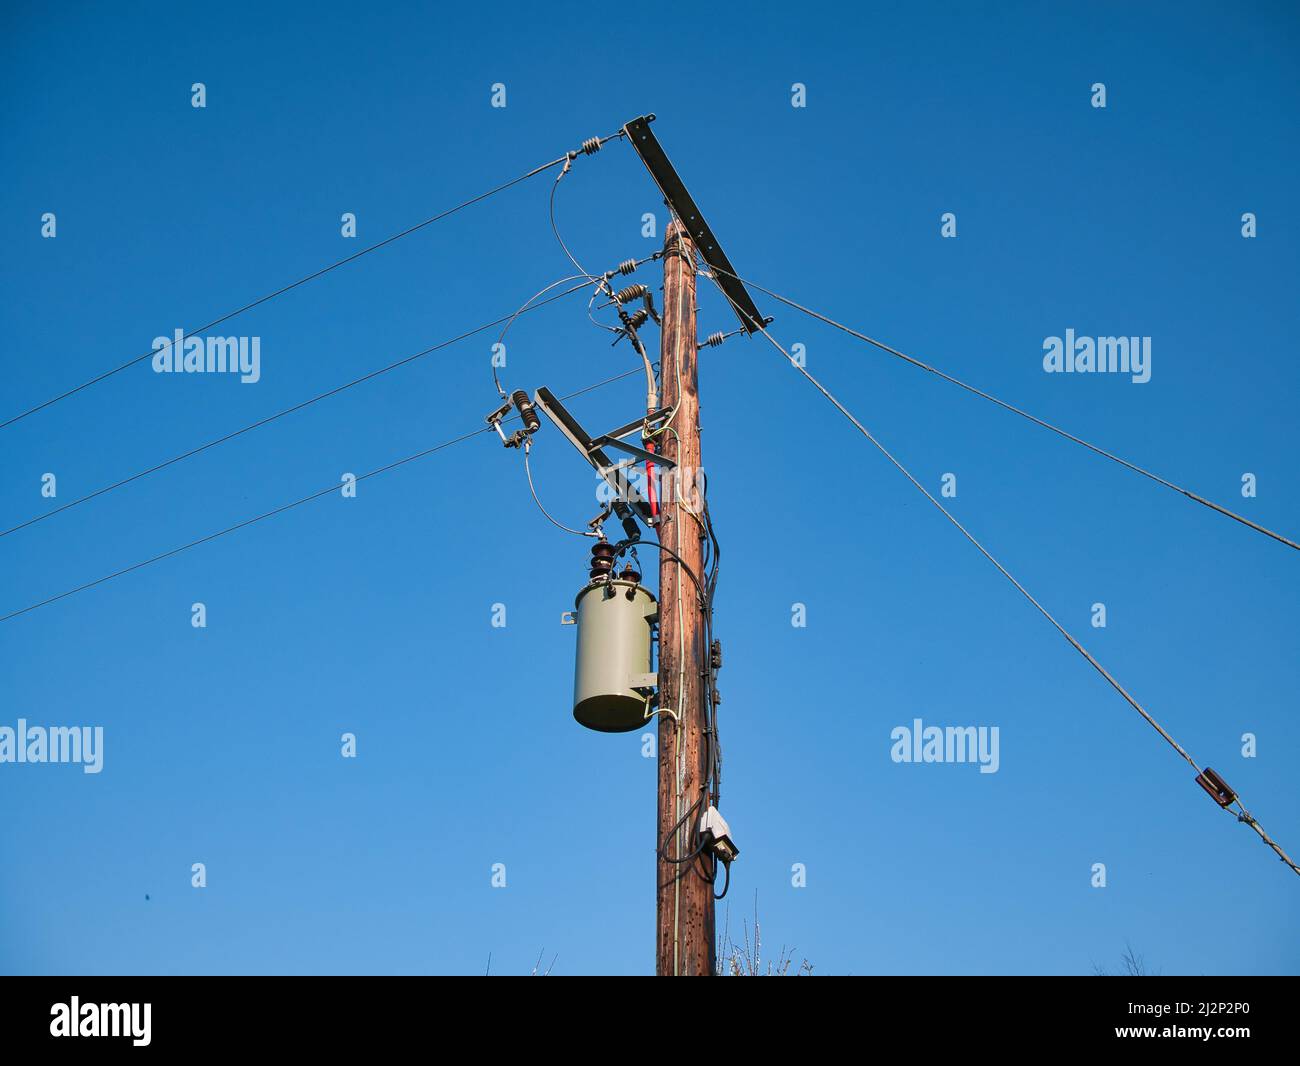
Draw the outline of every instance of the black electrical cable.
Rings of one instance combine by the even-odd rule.
[[[702,509],[707,532],[713,547],[711,555],[711,572],[707,575],[708,597],[708,608],[706,613],[708,688],[709,705],[706,709],[710,723],[710,761],[713,803],[720,806],[721,769],[722,756],[718,718],[718,702],[716,683],[716,673],[712,666],[712,656],[714,644],[713,628],[714,620],[713,612],[721,554],[721,546],[713,527],[707,500],[707,474],[705,480],[705,496]]]
[[[711,885],[716,875],[716,861],[712,876],[705,865],[707,845],[697,825],[693,829],[696,842],[689,855],[670,861],[665,853],[669,841],[676,837],[685,821],[707,802],[717,803],[720,792],[720,747],[717,728],[717,694],[715,673],[712,666],[713,632],[713,597],[716,587],[720,548],[707,514],[707,479],[704,484],[705,498],[696,517],[702,539],[712,540],[712,552],[707,541],[703,546],[704,581],[676,552],[653,540],[643,541],[658,547],[686,571],[695,587],[704,618],[704,625],[696,630],[693,652],[702,683],[704,735],[699,772],[701,777],[700,796],[657,845],[657,854],[666,861],[686,863]],[[638,342],[634,321],[622,311],[621,303],[632,296],[632,288],[612,296],[613,303],[620,305],[620,315],[625,331],[639,349],[653,382],[655,369]],[[648,290],[635,286],[647,297],[646,317],[654,317]],[[694,866],[693,857],[700,861],[702,870]],[[625,546],[621,541],[616,554],[621,554]]]
[[[725,871],[724,885],[722,892],[713,896],[715,901],[719,901],[725,897],[729,891],[730,879],[730,862],[723,863]],[[716,864],[718,860],[715,859],[715,866],[713,882],[716,882]]]
[[[334,483],[324,489],[185,544],[33,604],[0,616],[0,622],[7,621],[191,549],[338,491],[341,484]],[[392,470],[483,434],[492,432],[492,427],[485,426],[370,471],[355,478],[356,483]],[[572,399],[636,374],[640,371],[635,368],[563,396],[564,400]],[[508,422],[519,416],[514,415],[502,420]]]
[[[504,324],[498,339],[497,344],[502,343],[517,317],[532,307],[541,306],[558,297],[552,297],[534,304],[537,299],[556,286],[580,277],[586,279],[573,289],[559,295],[564,295],[595,283],[595,294],[599,294],[609,278],[619,273],[627,274],[658,257],[658,252],[639,260],[626,260],[617,267],[600,275],[592,275],[582,271],[577,274],[552,283],[536,293],[525,302],[516,313],[501,320]],[[509,391],[502,382],[494,361],[491,365],[493,381],[498,393],[503,400],[508,398]],[[594,323],[606,329],[612,328],[598,323]]]
[[[325,275],[368,254],[474,205],[561,164],[569,165],[579,152],[571,151],[439,213],[246,304],[186,333],[184,340],[230,320],[275,298]],[[32,407],[0,423],[0,430],[10,426],[56,403],[96,384],[151,357],[155,353],[151,350]],[[600,145],[624,134],[620,132],[598,140]],[[595,143],[593,139],[584,143],[583,154],[591,154],[586,148],[586,144]]]
[[[700,809],[705,798],[702,794],[669,830],[657,850],[658,857],[668,863],[675,865],[684,865],[692,862],[705,852],[705,844],[701,838],[693,850],[688,856],[674,858],[667,855],[665,851],[669,840],[673,839],[677,833],[690,819],[695,812]],[[692,837],[698,839],[698,831],[694,831]]]
[[[9,535],[194,456],[354,387],[506,322],[512,321],[520,315],[544,306],[587,287],[587,283],[583,282],[565,291],[444,341],[345,383],[147,468],[1,531],[0,538]]]
[[[644,543],[659,547],[666,552],[686,570],[696,587],[705,618],[704,645],[700,659],[704,668],[704,687],[705,697],[704,718],[706,723],[705,770],[706,786],[715,807],[720,803],[721,749],[717,718],[718,701],[715,674],[710,664],[714,640],[713,633],[713,603],[721,554],[720,544],[713,529],[707,502],[708,475],[701,471],[704,478],[703,525],[713,546],[713,570],[704,584],[697,578],[692,569],[674,552],[655,540],[622,541],[615,546],[621,556],[624,544]]]
[[[657,540],[637,537],[639,538],[626,538],[615,543],[615,558],[620,557],[630,547],[645,545],[655,547],[665,552],[685,570],[695,586],[702,606],[707,606],[707,599],[702,585],[692,569],[677,553],[665,546]],[[627,376],[640,372],[640,367],[621,376]]]
[[[673,839],[686,821],[699,809],[706,799],[711,799],[715,807],[721,792],[718,784],[720,755],[717,735],[716,712],[717,702],[710,657],[712,652],[712,609],[711,594],[692,569],[676,552],[654,539],[628,538],[614,544],[614,558],[620,557],[630,548],[639,545],[650,545],[668,554],[689,576],[696,588],[705,618],[704,649],[696,649],[705,669],[705,719],[708,724],[706,731],[705,781],[702,787],[703,793],[668,832],[657,848],[657,854],[666,862],[685,865],[704,853],[706,846],[703,841],[698,842],[688,856],[674,858],[664,854],[669,840]]]
[[[724,887],[721,893],[712,895],[715,901],[720,900],[726,896],[730,885],[730,861],[721,858],[715,853],[701,852],[701,878],[711,886],[716,884],[718,866],[721,864],[725,869]],[[705,863],[706,858],[711,865]]]
[[[560,234],[556,220],[555,207],[556,194],[562,180],[570,170],[570,163],[567,161],[551,187],[549,197],[549,220],[554,235],[562,250],[577,272],[592,277],[579,262],[570,250]],[[606,284],[601,288],[608,288]]]
[[[512,314],[499,321],[504,322],[497,341],[497,345],[502,345],[508,332],[517,318],[533,307],[542,305],[557,297],[535,303],[540,297],[557,286],[580,277],[584,279],[573,289],[558,295],[565,295],[580,288],[585,288],[594,280],[600,280],[583,273],[560,279],[551,283],[531,296]],[[503,400],[509,400],[509,392],[502,383],[494,360],[491,364],[491,370],[495,387]]]
[[[616,558],[620,556],[630,547],[638,545],[647,545],[655,547],[668,554],[689,576],[696,588],[700,605],[706,620],[704,634],[705,646],[700,655],[700,660],[705,666],[706,721],[715,723],[716,693],[713,683],[712,670],[708,666],[712,645],[712,609],[711,596],[689,565],[675,552],[654,539],[628,538],[614,544]],[[712,764],[713,757],[710,753],[709,760]]]
[[[582,537],[601,537],[594,529],[582,530],[574,529],[564,525],[552,516],[542,503],[538,495],[533,481],[529,459],[530,451],[532,442],[530,438],[524,440],[520,448],[523,455],[523,462],[527,481],[532,499],[545,518],[553,525],[564,532]]]

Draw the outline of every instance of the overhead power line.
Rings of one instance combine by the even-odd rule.
[[[958,531],[976,548],[1119,694],[1201,777],[1204,771],[1188,753],[1127,690],[1101,664],[965,527],[948,509],[921,484],[893,454],[889,452],[859,420],[769,334],[766,328],[759,326],[760,330],[766,338],[806,380],[816,388],[900,473],[939,510]],[[1232,801],[1238,809],[1237,819],[1250,826],[1270,849],[1296,874],[1300,876],[1300,868],[1264,830],[1234,793]]]
[[[580,154],[592,154],[608,141],[623,136],[620,131],[607,137],[587,139],[581,149],[571,151],[426,219],[216,318],[211,321],[184,334],[183,341],[223,323],[390,244],[562,164],[568,164]],[[0,422],[0,429],[4,429],[28,417],[111,377],[151,357],[155,353],[153,349],[146,352]]]
[[[216,438],[59,506],[1,531],[0,537],[7,536],[206,451],[354,387],[409,364],[432,353],[474,336],[588,287],[586,280],[544,300],[528,304],[513,312],[446,340],[307,399],[257,421]]]
[[[760,291],[782,303],[940,378],[1122,466],[1250,528],[1295,549],[1300,550],[1300,543],[1265,527],[1198,494],[1013,405],[861,332],[747,279],[742,278],[720,267],[714,269]]]
[[[340,490],[340,484],[336,482],[316,492],[149,558],[35,603],[0,616],[0,622],[5,622],[176,555],[306,504]],[[493,432],[491,425],[476,429],[355,477],[357,483],[393,470],[456,445],[480,435]],[[564,395],[561,399],[569,400],[642,372],[638,367]],[[512,421],[515,415],[502,421]]]

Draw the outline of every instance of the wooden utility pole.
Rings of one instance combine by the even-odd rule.
[[[707,631],[696,583],[670,553],[675,553],[702,582],[704,533],[701,498],[697,493],[700,454],[696,314],[696,249],[682,224],[674,217],[665,233],[660,375],[663,406],[676,411],[661,438],[663,454],[676,463],[674,476],[666,478],[660,501],[659,541],[670,551],[660,552],[658,770],[657,835],[657,922],[656,971],[658,975],[713,975],[715,940],[713,885],[703,877],[708,859],[676,863],[666,860],[690,855],[699,821],[707,809],[705,678],[709,649],[704,646]]]

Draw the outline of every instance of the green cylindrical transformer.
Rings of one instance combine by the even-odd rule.
[[[656,685],[651,670],[651,628],[658,612],[654,595],[634,581],[620,579],[595,581],[580,592],[575,602],[577,637],[573,717],[582,725],[601,732],[627,732],[641,727],[646,719],[648,690]]]

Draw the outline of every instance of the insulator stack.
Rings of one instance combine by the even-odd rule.
[[[627,328],[638,329],[649,319],[649,312],[644,307],[636,311],[629,316],[626,323]]]
[[[518,390],[513,393],[511,398],[514,405],[520,413],[526,432],[532,435],[540,426],[540,419],[527,393],[523,390]]]
[[[721,345],[726,338],[725,334],[721,332],[716,332],[709,335],[701,347],[717,347]]]
[[[614,300],[616,303],[623,304],[645,297],[649,291],[646,285],[638,283],[627,287],[614,294]]]
[[[581,148],[582,154],[591,155],[600,150],[602,143],[600,137],[592,137],[583,141]]]
[[[617,268],[617,272],[625,276],[632,274],[638,267],[638,262],[634,259],[627,259],[620,263]]]
[[[614,546],[605,541],[598,541],[592,548],[589,577],[593,582],[609,575],[613,569],[615,558],[615,550]]]

